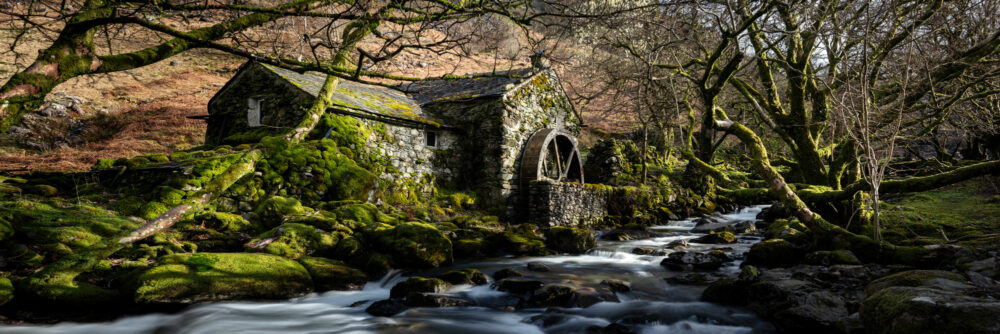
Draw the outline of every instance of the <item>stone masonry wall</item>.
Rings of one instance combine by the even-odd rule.
[[[394,182],[399,184],[408,180],[419,181],[450,181],[455,175],[455,162],[441,160],[451,151],[458,141],[457,135],[451,131],[431,129],[437,133],[437,147],[433,148],[426,146],[425,130],[409,127],[388,124],[370,120],[360,120],[364,125],[373,130],[367,141],[368,145],[367,151],[385,154],[389,168],[380,177],[382,181]]]
[[[575,183],[561,183],[547,180],[531,182],[529,193],[529,212],[530,222],[542,226],[557,226],[584,227],[599,224],[607,214],[608,198],[607,192],[589,188],[587,186]]]
[[[581,123],[564,93],[558,78],[550,69],[542,71],[513,89],[504,96],[505,110],[502,120],[503,131],[501,140],[500,171],[500,194],[505,200],[509,215],[516,213],[521,202],[516,196],[519,186],[520,159],[531,135],[542,129],[549,128],[563,129],[575,136],[579,134]]]

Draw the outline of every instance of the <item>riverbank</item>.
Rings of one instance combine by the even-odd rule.
[[[377,281],[369,282],[360,290],[319,293],[280,302],[234,302],[201,304],[173,314],[154,314],[126,317],[112,322],[0,328],[0,333],[115,333],[178,332],[195,333],[252,331],[263,333],[321,331],[325,332],[490,333],[650,332],[729,333],[774,332],[774,328],[748,311],[701,301],[701,292],[710,280],[738,276],[742,255],[760,238],[750,233],[736,234],[732,243],[711,243],[707,233],[690,231],[709,222],[731,226],[753,221],[761,207],[751,207],[731,214],[713,216],[711,220],[693,218],[674,221],[645,230],[609,230],[601,234],[593,249],[583,254],[567,254],[460,261],[451,266],[432,270],[394,271]],[[724,255],[713,270],[671,270],[669,253],[710,254]],[[372,305],[394,300],[404,308],[391,317],[371,315]],[[403,282],[418,281],[415,277],[442,278],[450,282],[437,284],[427,291]],[[411,291],[402,291],[408,284]]]

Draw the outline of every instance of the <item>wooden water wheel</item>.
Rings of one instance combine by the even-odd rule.
[[[570,134],[560,129],[547,128],[535,132],[530,138],[522,154],[520,175],[521,185],[525,186],[531,181],[548,179],[560,182],[584,182],[581,157],[578,150],[576,139]]]

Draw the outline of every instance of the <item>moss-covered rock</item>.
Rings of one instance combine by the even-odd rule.
[[[709,233],[704,236],[696,238],[690,241],[696,243],[709,244],[730,244],[736,242],[736,238],[734,234],[728,231],[714,232],[714,231]]]
[[[456,285],[466,284],[471,285],[485,285],[488,281],[487,276],[477,269],[473,268],[460,269],[452,270],[437,276],[437,278],[441,279],[451,284]]]
[[[481,239],[460,239],[453,242],[454,256],[457,258],[479,258],[491,253],[490,244],[487,240]]]
[[[522,224],[519,228],[510,230],[505,232],[499,236],[498,244],[503,251],[517,255],[547,255],[555,253],[547,248],[542,236],[535,229],[534,225]]]
[[[830,265],[845,264],[851,265],[856,264],[861,264],[861,261],[849,250],[835,250],[833,251],[817,251],[806,254],[805,259],[806,263],[817,265],[822,265],[826,266]]]
[[[303,206],[299,201],[293,198],[287,198],[279,196],[273,196],[261,203],[254,212],[256,217],[264,227],[269,228],[278,225],[285,220],[285,217],[302,215],[307,212],[307,208]]]
[[[868,297],[861,306],[860,313],[866,332],[876,334],[901,333],[931,334],[942,333],[996,333],[1000,326],[1000,304],[992,299],[977,298],[960,294],[956,292],[924,287],[915,287],[893,286],[878,291]]]
[[[869,283],[865,290],[868,295],[872,295],[880,290],[895,286],[905,286],[912,287],[938,283],[942,281],[951,281],[957,283],[965,283],[965,277],[957,273],[947,271],[935,270],[911,270],[897,273],[876,279]]]
[[[376,249],[385,252],[391,256],[396,267],[425,268],[450,264],[453,260],[451,241],[440,231],[428,224],[416,222],[407,222],[391,228],[384,228],[371,233],[372,242],[376,245]]]
[[[449,288],[450,284],[440,279],[436,278],[410,277],[405,281],[398,283],[390,289],[390,298],[400,298],[405,297],[410,293],[416,292],[421,293],[435,293],[442,292]]]
[[[234,232],[247,231],[252,224],[239,215],[227,213],[211,211],[199,214],[193,218],[196,224],[202,224],[206,227],[219,231]]]
[[[260,235],[247,243],[247,248],[254,251],[261,251],[272,254],[295,259],[312,254],[329,254],[337,244],[339,240],[335,234],[317,229],[308,225],[293,223],[285,223]]]
[[[573,254],[580,254],[584,253],[596,245],[596,240],[593,233],[587,229],[567,227],[553,227],[545,231],[545,244],[550,248],[557,251]]]
[[[312,290],[313,284],[307,270],[296,261],[269,254],[239,253],[198,253],[196,254],[176,254],[159,258],[156,265],[137,276],[135,282],[134,301],[138,303],[192,303],[196,302],[241,299],[284,299],[307,293]]]
[[[746,262],[749,264],[766,267],[784,267],[791,266],[798,263],[803,257],[801,249],[790,242],[782,239],[771,239],[753,245],[748,253]]]
[[[7,278],[0,277],[0,306],[5,304],[14,298],[14,287],[11,281]]]
[[[330,259],[315,257],[302,257],[298,261],[309,273],[315,286],[316,291],[320,292],[331,290],[356,290],[362,288],[367,281],[367,277],[364,272],[348,266],[344,263],[340,261]]]

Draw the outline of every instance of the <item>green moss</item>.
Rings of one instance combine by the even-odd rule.
[[[521,229],[504,232],[500,237],[499,244],[504,251],[517,255],[548,255],[554,253],[547,248],[541,236],[531,228],[523,227]]]
[[[59,193],[58,189],[50,185],[41,184],[39,185],[34,185],[26,187],[25,190],[29,193],[47,197],[55,196]]]
[[[565,227],[552,227],[544,232],[546,245],[553,250],[574,254],[580,254],[584,253],[596,245],[596,240],[593,234],[590,230],[577,228]]]
[[[0,277],[0,306],[5,304],[14,298],[14,287],[10,280],[4,277]]]
[[[251,225],[251,223],[239,215],[227,213],[211,211],[201,213],[194,217],[194,222],[198,224],[203,224],[204,226],[215,230],[229,232],[236,232],[248,230]]]
[[[335,247],[339,240],[337,236],[331,233],[322,231],[308,225],[290,223],[286,223],[258,236],[247,244],[250,249],[290,258],[297,259],[310,254],[327,254]]]
[[[413,292],[424,293],[434,293],[443,292],[451,286],[443,280],[436,278],[411,277],[404,281],[399,283],[392,287],[390,291],[390,298],[402,298]]]
[[[166,212],[169,208],[164,204],[159,202],[149,202],[144,204],[139,208],[138,213],[139,217],[147,220],[151,220]]]
[[[259,205],[254,212],[257,218],[263,225],[268,227],[277,225],[284,221],[286,217],[302,215],[306,213],[308,208],[304,207],[297,199],[278,196],[274,196],[269,198]]]
[[[449,264],[453,261],[451,241],[440,232],[432,226],[425,223],[413,222],[399,224],[392,228],[384,228],[370,232],[370,238],[378,249],[391,255],[394,264],[400,267],[417,268],[436,267]]]
[[[910,270],[882,277],[869,283],[865,290],[868,295],[872,295],[881,290],[895,286],[902,286],[913,287],[920,286],[929,281],[937,279],[942,279],[960,282],[965,282],[965,278],[961,275],[953,272],[937,270]]]
[[[93,170],[109,169],[114,167],[114,164],[115,160],[111,159],[98,159],[98,161],[90,168]]]
[[[281,299],[308,293],[313,287],[308,271],[296,261],[268,254],[238,253],[198,253],[196,254],[177,254],[163,257],[157,260],[157,265],[147,270],[136,278],[134,300],[138,303],[192,303],[197,302],[236,299]]]
[[[360,289],[367,281],[367,277],[362,271],[348,266],[340,261],[323,258],[313,257],[302,257],[298,261],[309,273],[315,286],[317,292],[332,290],[353,290]]]
[[[485,285],[488,281],[487,276],[477,269],[473,268],[464,268],[449,271],[445,273],[438,275],[437,278],[454,285],[460,285],[464,284],[471,285]]]
[[[985,236],[992,235],[1000,226],[1000,220],[996,219],[1000,214],[1000,203],[991,202],[981,194],[995,192],[990,183],[980,178],[967,181],[940,189],[925,192],[906,197],[894,203],[883,203],[881,207],[881,221],[884,237],[888,242],[899,245],[923,245],[945,242],[946,236],[950,242],[958,240],[960,244],[972,245]]]

